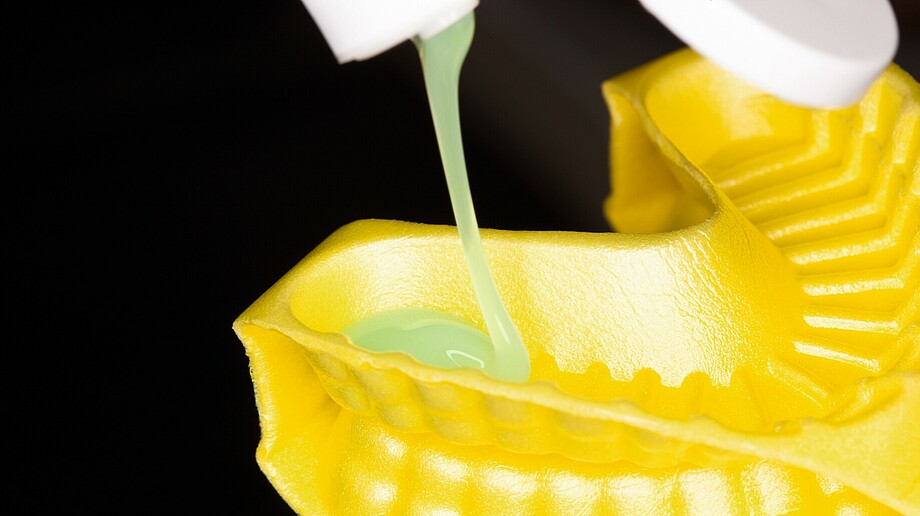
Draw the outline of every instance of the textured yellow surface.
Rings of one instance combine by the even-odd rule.
[[[337,330],[369,314],[397,307],[427,307],[455,314],[482,328],[455,228],[386,221],[357,221],[336,232],[254,303],[234,324],[250,358],[262,432],[257,458],[267,477],[293,508],[302,514],[604,514],[778,514],[798,511],[809,514],[920,512],[920,232],[920,86],[896,67],[889,69],[857,107],[827,113],[786,106],[739,83],[690,51],[679,52],[612,80],[603,87],[613,118],[611,153],[613,193],[604,207],[618,234],[482,231],[497,286],[532,356],[532,381],[523,385],[503,383],[471,370],[439,370],[400,354],[375,354],[355,347]]]

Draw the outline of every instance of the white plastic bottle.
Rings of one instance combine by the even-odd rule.
[[[417,35],[426,38],[438,33],[474,9],[478,4],[478,0],[303,0],[304,4],[328,43],[339,63],[370,58],[399,44]]]
[[[894,12],[888,0],[639,0],[644,6],[678,37],[701,54],[735,75],[787,102],[811,107],[828,108],[853,104],[861,98],[872,83],[892,60],[898,46],[898,30]]]

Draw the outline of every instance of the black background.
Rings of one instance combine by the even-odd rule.
[[[366,217],[451,225],[452,219],[415,50],[408,42],[368,61],[339,65],[298,0],[195,0],[182,3],[99,3],[61,7],[35,3],[25,17],[12,19],[5,82],[10,89],[4,120],[8,129],[4,211],[7,300],[7,463],[15,469],[5,506],[33,513],[83,507],[106,513],[290,514],[259,470],[254,458],[259,432],[245,353],[230,327],[234,318],[322,240],[345,223]],[[477,12],[477,34],[464,69],[460,99],[466,148],[479,221],[484,228],[607,231],[600,207],[607,190],[608,115],[600,94],[601,81],[683,46],[633,0],[484,0]],[[903,38],[895,62],[920,78],[920,9],[907,0],[896,3]]]

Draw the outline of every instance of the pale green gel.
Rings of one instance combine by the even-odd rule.
[[[402,351],[427,364],[448,368],[467,367],[478,368],[494,378],[517,382],[526,382],[530,374],[530,363],[528,353],[498,294],[483,250],[471,196],[463,150],[459,117],[458,90],[460,71],[473,37],[474,19],[472,13],[429,39],[415,39],[421,60],[431,110],[454,214],[476,297],[491,339],[466,321],[445,313],[422,308],[406,308],[374,314],[341,330],[358,345],[372,351]]]

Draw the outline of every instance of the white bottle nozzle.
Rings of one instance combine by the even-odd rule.
[[[898,30],[894,13],[888,0],[640,0],[643,5],[676,35],[702,55],[734,74],[781,99],[797,104],[813,107],[835,107],[852,104],[860,99],[874,80],[893,59],[898,43]]]
[[[478,4],[478,0],[302,0],[333,52],[339,63],[366,59],[377,55],[417,35],[426,38],[438,33],[474,9]]]

